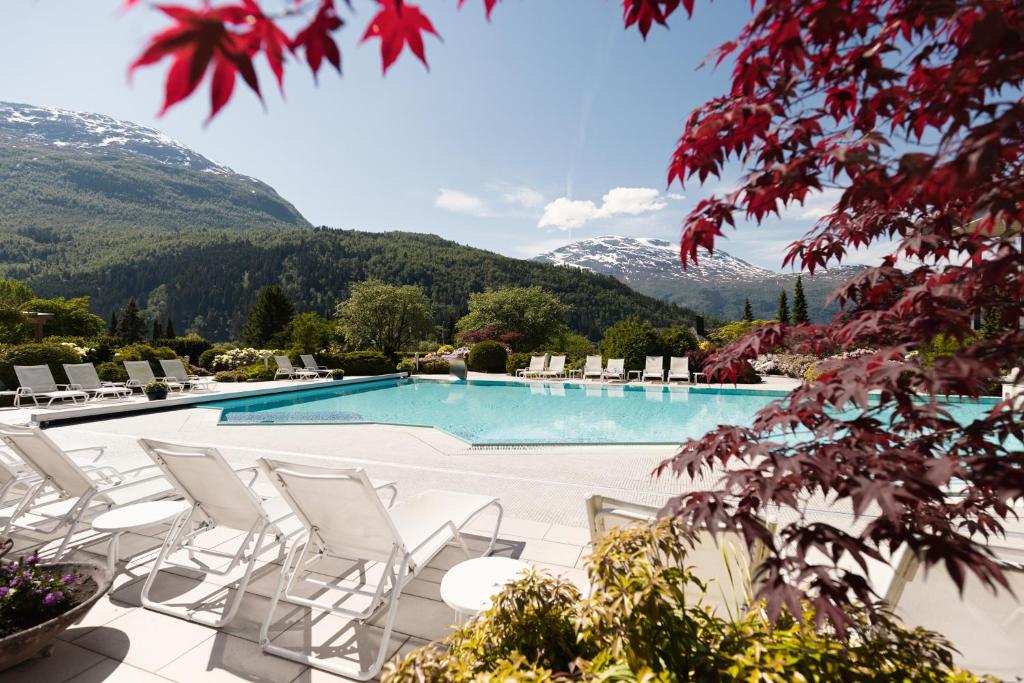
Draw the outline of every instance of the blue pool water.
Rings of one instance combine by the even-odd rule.
[[[778,396],[781,392],[730,390],[670,390],[666,387],[612,386],[549,383],[420,381],[405,379],[323,387],[297,392],[212,402],[203,405],[222,409],[221,424],[306,424],[381,423],[435,427],[474,445],[521,444],[639,444],[652,443],[677,444],[686,439],[699,437],[720,424],[749,425],[756,411]],[[951,408],[962,420],[968,421],[991,407],[984,403],[958,403]]]

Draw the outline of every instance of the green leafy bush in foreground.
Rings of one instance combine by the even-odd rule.
[[[473,345],[468,358],[469,369],[474,371],[488,373],[504,373],[509,353],[501,343],[491,340],[484,340]]]
[[[980,679],[953,667],[951,646],[939,635],[920,628],[908,629],[887,613],[856,613],[845,635],[816,628],[810,608],[801,620],[785,617],[773,626],[756,608],[734,618],[723,618],[693,597],[707,590],[687,566],[685,533],[670,520],[611,531],[598,545],[587,563],[593,595],[584,600],[572,584],[537,572],[527,573],[496,596],[491,608],[436,645],[427,645],[389,664],[382,678],[384,683],[459,683],[471,681],[597,682],[756,681],[760,683],[803,681],[852,683],[865,681],[966,682]]]
[[[349,376],[374,375],[386,374],[395,372],[396,364],[390,360],[383,353],[372,351],[356,351],[342,354],[337,357],[340,367]]]

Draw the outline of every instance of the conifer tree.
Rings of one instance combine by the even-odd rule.
[[[780,292],[776,318],[781,323],[786,324],[790,323],[790,314],[786,292],[784,290]]]
[[[285,332],[293,314],[293,306],[283,289],[278,285],[272,285],[261,290],[258,294],[242,330],[242,339],[245,344],[259,348],[263,348],[271,344],[275,337]]]
[[[163,329],[159,318],[154,318],[153,325],[151,333],[151,341],[155,342],[160,339],[164,339]]]
[[[797,324],[804,324],[809,322],[808,307],[802,283],[802,276],[798,275],[795,285],[794,294],[792,323]]]
[[[110,320],[108,328],[108,334],[114,337],[118,337],[120,332],[119,329],[119,323],[116,309],[112,311]]]
[[[130,343],[140,342],[143,338],[145,329],[145,324],[136,301],[134,297],[131,297],[123,310],[118,325],[118,336],[123,340]]]
[[[747,322],[751,322],[753,319],[752,310],[749,298],[746,298],[744,303],[743,314],[743,321]]]
[[[171,339],[175,338],[177,336],[174,329],[172,317],[168,315],[164,329],[164,338]]]

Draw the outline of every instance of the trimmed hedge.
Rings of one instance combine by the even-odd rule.
[[[0,381],[5,389],[13,389],[19,386],[14,369],[15,365],[31,366],[36,365],[48,365],[57,383],[67,383],[67,378],[62,365],[78,363],[82,360],[78,353],[65,344],[42,342],[5,347],[0,352]]]
[[[384,354],[376,351],[356,351],[338,355],[337,359],[339,367],[344,370],[347,376],[376,375],[394,373],[397,365]]]
[[[513,353],[508,355],[505,366],[505,370],[507,374],[514,376],[516,375],[517,370],[528,367],[530,363],[531,356],[540,354],[522,353]]]
[[[229,344],[216,345],[204,351],[198,356],[198,360],[192,360],[201,367],[208,370],[212,370],[214,358],[218,355],[223,353],[229,349],[238,348],[237,345]]]
[[[129,378],[127,372],[122,363],[110,361],[97,365],[97,374],[101,380],[112,382],[127,382]]]
[[[419,372],[420,374],[431,375],[447,375],[450,371],[450,362],[441,358],[436,360],[420,361]]]
[[[474,371],[488,373],[500,373],[505,372],[508,354],[505,348],[501,343],[491,340],[487,340],[476,343],[471,349],[468,360],[469,369]]]
[[[241,368],[238,370],[247,380],[264,381],[272,381],[275,377],[276,367],[272,366],[267,367],[262,363],[258,363]]]
[[[207,340],[197,335],[189,335],[189,336],[161,339],[157,343],[164,347],[170,348],[180,357],[188,356],[191,364],[196,365],[201,365],[200,360],[203,353],[209,349],[213,348],[213,344]]]

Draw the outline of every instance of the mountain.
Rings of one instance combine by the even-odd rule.
[[[756,266],[722,251],[702,254],[698,265],[683,270],[680,262],[678,245],[661,239],[604,236],[571,243],[536,257],[536,261],[571,267],[609,275],[638,291],[668,302],[676,303],[708,315],[735,320],[742,318],[744,299],[749,298],[755,318],[771,319],[776,314],[779,291],[788,290],[791,305],[795,274],[777,272]],[[826,305],[827,295],[848,278],[861,270],[863,266],[842,266],[803,278],[810,316],[815,322],[829,319],[837,310],[835,305]]]
[[[27,281],[40,296],[92,296],[92,309],[105,317],[134,296],[150,318],[172,316],[177,330],[192,329],[214,340],[235,339],[258,289],[279,282],[299,309],[331,314],[336,304],[347,297],[350,284],[369,278],[422,286],[433,302],[438,324],[449,330],[465,311],[469,294],[492,287],[541,285],[570,305],[569,327],[596,339],[607,326],[631,315],[640,315],[660,326],[695,322],[694,312],[636,292],[608,275],[506,257],[425,234],[395,232],[374,233],[313,227],[271,187],[210,160],[154,130],[104,116],[0,102],[0,276]]]

